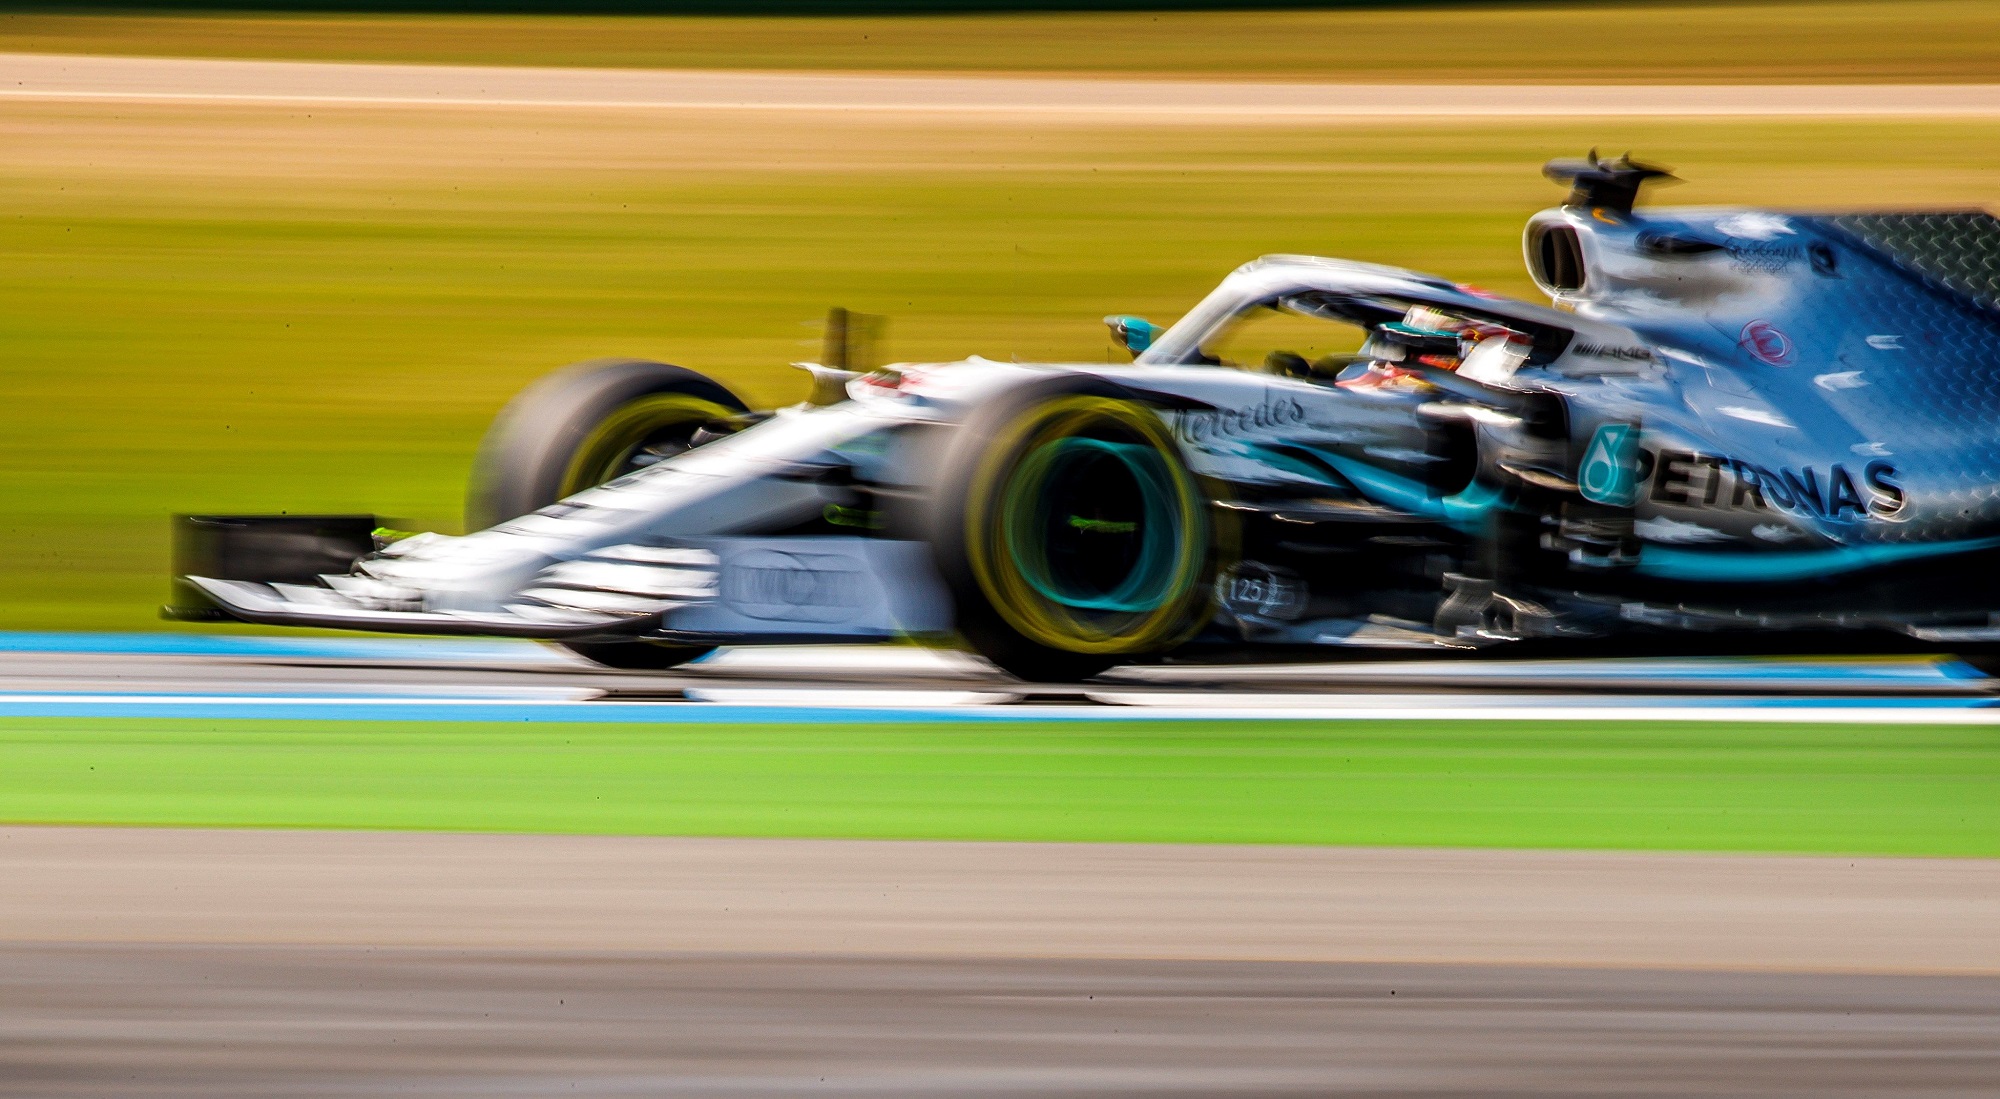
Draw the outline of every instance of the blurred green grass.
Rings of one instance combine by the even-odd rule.
[[[897,359],[1000,358],[1106,360],[1113,352],[1096,318],[1117,311],[1171,320],[1234,266],[1261,253],[1296,250],[1403,264],[1525,295],[1517,235],[1525,216],[1561,196],[1537,174],[1542,160],[1601,144],[1677,163],[1691,180],[1661,200],[1847,207],[1993,204],[2000,196],[2000,124],[1988,122],[1629,122],[1190,126],[663,113],[238,108],[14,103],[0,119],[0,255],[0,628],[150,628],[163,593],[170,511],[373,511],[421,526],[454,530],[469,459],[487,420],[526,381],[567,362],[604,355],[652,356],[713,372],[761,403],[797,399],[804,385],[784,364],[816,354],[819,318],[832,303],[892,317],[886,351]]]
[[[1986,82],[2000,74],[2000,7],[1989,0],[1773,0],[1731,3],[1673,0],[1656,3],[1573,3],[1369,6],[1357,10],[1049,13],[808,17],[138,13],[116,10],[0,13],[0,50],[173,56],[638,67],[976,71],[1204,77],[1221,79],[1440,82]]]
[[[25,823],[1049,841],[1196,842],[1738,851],[1993,857],[2000,854],[2000,744],[1989,727],[1587,722],[1006,722],[880,724],[871,726],[598,725],[2,719],[0,725],[0,822]]]

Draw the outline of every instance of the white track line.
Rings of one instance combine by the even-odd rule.
[[[1599,660],[1416,660],[1257,664],[1185,664],[1135,665],[1116,669],[1107,677],[1114,682],[1170,685],[1213,681],[1238,682],[1254,680],[1338,684],[1354,682],[1451,680],[1469,682],[1536,683],[1550,680],[1640,682],[1663,686],[1690,683],[1861,685],[1886,689],[1965,685],[1968,680],[1950,673],[1948,657],[1913,656],[1888,659],[1799,658],[1623,658]],[[966,652],[890,644],[817,646],[755,646],[722,648],[688,666],[692,669],[782,677],[813,673],[864,673],[871,676],[924,674],[991,677],[993,667]]]
[[[672,725],[678,721],[860,723],[876,720],[1134,721],[1373,720],[1580,722],[1613,723],[1640,721],[1875,724],[1890,725],[2000,725],[2000,708],[1971,701],[1944,705],[1873,701],[1846,706],[1813,699],[1768,703],[1722,698],[1704,706],[1657,698],[1634,698],[1612,705],[1595,696],[1568,696],[1527,701],[1497,696],[1457,696],[1443,705],[1433,696],[1300,696],[1152,695],[1143,703],[1088,706],[1000,705],[967,692],[898,692],[888,700],[864,692],[758,691],[735,697],[733,692],[707,692],[711,700],[679,702],[410,697],[64,694],[0,694],[0,717],[120,716],[219,718],[246,716],[293,720],[364,715],[370,720],[418,719],[575,721]]]
[[[1020,694],[1004,691],[961,691],[951,690],[770,687],[772,688],[686,687],[683,695],[692,702],[748,706],[829,707],[897,710],[945,707],[990,706],[1010,704],[1020,698]]]
[[[823,672],[864,673],[870,676],[921,673],[991,677],[994,673],[992,666],[966,652],[893,644],[858,645],[845,644],[817,646],[751,646],[722,648],[692,663],[689,668],[782,676]]]
[[[0,54],[0,98],[395,107],[508,107],[515,108],[889,112],[1117,117],[1135,119],[1315,119],[1449,117],[1927,116],[2000,118],[2000,84],[1932,85],[1439,85],[1334,84],[718,71],[566,69]]]

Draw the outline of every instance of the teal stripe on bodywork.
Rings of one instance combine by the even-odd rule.
[[[1850,546],[1819,550],[1765,553],[1691,550],[1652,545],[1643,545],[1637,570],[1641,575],[1672,580],[1722,582],[1785,582],[1856,571],[1861,569],[2000,547],[2000,537],[1939,543]]]
[[[1289,453],[1285,449],[1251,442],[1243,447],[1244,456],[1262,464],[1323,484],[1331,483],[1325,468],[1318,467]],[[1318,451],[1308,447],[1298,447],[1321,461],[1325,463],[1325,456]]]
[[[1423,481],[1394,474],[1350,458],[1314,450],[1373,502],[1385,505],[1471,533],[1482,527],[1488,516],[1502,501],[1502,494],[1496,487],[1476,482],[1455,495],[1440,497]]]
[[[2000,547],[2000,537],[1939,543],[1868,545],[1793,552],[1741,552],[1696,550],[1654,545],[1643,546],[1637,572],[1654,578],[1702,582],[1788,582],[1929,558],[1942,557]],[[1367,500],[1470,533],[1477,533],[1494,510],[1505,505],[1500,489],[1475,482],[1456,495],[1438,498],[1424,481],[1395,474],[1355,459],[1313,447],[1305,447],[1353,484]],[[1261,459],[1323,480],[1300,461],[1269,453]]]

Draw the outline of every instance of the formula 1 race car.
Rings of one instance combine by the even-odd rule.
[[[499,417],[483,448],[467,534],[369,543],[366,520],[188,518],[184,610],[261,623],[551,639],[615,667],[669,667],[720,645],[951,637],[1024,679],[1070,680],[1136,661],[1376,657],[2000,651],[2000,220],[1984,212],[1805,214],[1746,209],[1633,209],[1641,187],[1663,170],[1593,155],[1545,168],[1572,193],[1527,223],[1524,258],[1553,309],[1395,267],[1302,256],[1268,256],[1239,268],[1172,328],[1108,317],[1131,365],[959,362],[849,371],[814,365],[815,397],[802,406],[755,414],[719,383],[676,367],[635,360],[582,364],[528,389]]]

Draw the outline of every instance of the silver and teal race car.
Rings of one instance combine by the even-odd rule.
[[[1412,270],[1305,256],[1270,256],[1240,267],[1172,327],[1110,317],[1131,364],[910,363],[861,373],[817,365],[813,400],[757,414],[717,382],[674,366],[633,360],[581,364],[528,389],[499,418],[483,446],[466,535],[370,540],[366,518],[192,517],[184,520],[182,612],[296,626],[548,638],[615,667],[669,667],[720,645],[954,638],[1016,676],[1060,681],[1144,660],[1761,652],[1985,651],[2000,644],[2000,226],[1987,212],[1811,214],[1748,209],[1633,209],[1640,188],[1661,170],[1592,156],[1547,167],[1572,193],[1527,223],[1524,258],[1551,306],[1518,301]]]

